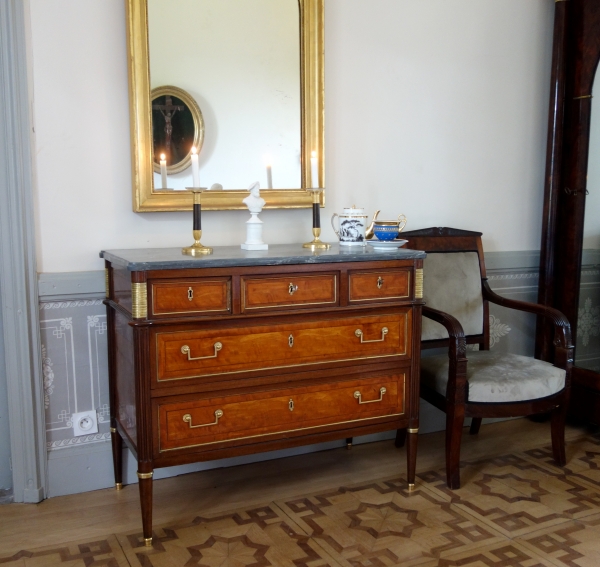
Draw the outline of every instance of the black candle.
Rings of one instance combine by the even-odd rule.
[[[320,225],[320,205],[317,201],[317,203],[313,203],[313,228],[321,228]]]
[[[194,203],[193,206],[193,230],[201,230],[201,204],[199,203]]]

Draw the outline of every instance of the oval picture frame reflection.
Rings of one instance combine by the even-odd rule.
[[[201,110],[192,96],[184,90],[170,85],[152,88],[151,95],[152,128],[153,146],[153,171],[160,174],[160,155],[165,154],[167,161],[167,174],[174,174],[183,171],[191,165],[191,150],[194,145],[200,154],[204,139],[204,122]]]

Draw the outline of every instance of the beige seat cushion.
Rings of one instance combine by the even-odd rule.
[[[566,371],[555,367],[549,363],[525,356],[487,351],[475,351],[467,353],[467,375],[468,385],[467,402],[516,402],[543,398],[559,392],[564,388]],[[447,354],[422,357],[421,364],[421,378],[424,384],[445,396],[448,379],[449,360]]]
[[[481,277],[478,253],[474,252],[440,253],[429,252],[424,261],[424,298],[426,305],[452,315],[460,322],[466,335],[479,335],[483,333],[483,303]],[[424,316],[422,323],[422,340],[428,340],[448,338],[448,334],[444,326]]]

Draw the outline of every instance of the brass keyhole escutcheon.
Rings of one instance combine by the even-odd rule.
[[[378,277],[377,281],[377,285],[378,289],[380,289],[382,288],[384,283],[384,279],[382,277]]]
[[[192,287],[189,287],[187,292],[188,296],[188,300],[191,301],[193,300],[194,293]]]
[[[294,338],[292,334],[290,334],[288,339],[288,343],[290,348],[293,347],[294,343]]]
[[[290,399],[288,405],[290,411],[293,411],[294,409],[294,403],[293,399]]]
[[[298,290],[298,286],[293,284],[294,283],[290,283],[288,289],[289,294],[292,295]]]

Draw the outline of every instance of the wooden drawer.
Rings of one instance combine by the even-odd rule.
[[[152,311],[153,315],[183,315],[188,314],[193,315],[204,314],[229,313],[231,309],[231,287],[230,278],[199,279],[181,280],[174,282],[151,282]]]
[[[384,269],[377,271],[354,271],[349,273],[349,302],[354,303],[366,301],[379,301],[405,299],[409,298],[410,294],[411,269],[386,270]]]
[[[299,308],[320,305],[335,305],[337,301],[337,276],[333,274],[307,275],[290,274],[289,276],[279,277],[242,277],[242,311],[284,308]]]
[[[279,368],[286,368],[337,361],[374,359],[394,356],[409,357],[409,330],[411,326],[411,309],[407,308],[390,315],[347,318],[336,318],[299,323],[191,331],[157,332],[155,344],[158,383],[162,382],[207,376]]]
[[[202,399],[172,403],[168,398],[158,400],[159,452],[250,438],[263,438],[270,435],[283,434],[339,424],[346,424],[379,417],[403,415],[405,408],[405,374],[400,374],[300,388],[281,389],[269,392]]]

